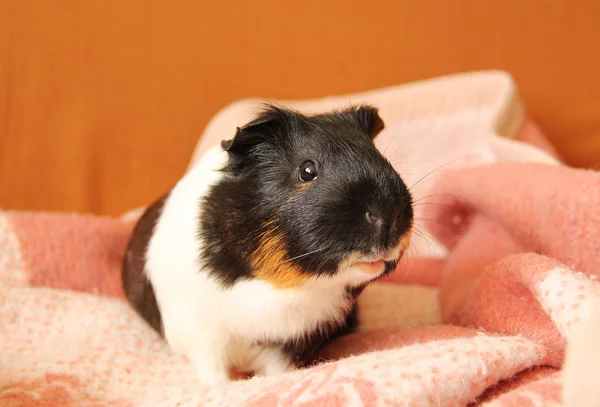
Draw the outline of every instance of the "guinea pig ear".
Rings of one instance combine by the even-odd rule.
[[[237,153],[241,154],[246,152],[252,147],[260,143],[261,139],[260,135],[256,132],[250,132],[246,131],[246,126],[242,127],[236,127],[236,132],[233,138],[224,140],[221,141],[221,148],[225,151],[232,153]]]
[[[236,132],[233,138],[221,141],[221,148],[225,151],[232,153],[243,154],[249,151],[251,148],[276,136],[279,124],[284,124],[287,117],[287,112],[283,109],[268,105],[262,113],[249,123],[241,127],[236,127]]]
[[[361,105],[345,110],[342,114],[346,117],[354,122],[359,128],[373,139],[384,129],[385,125],[380,116],[377,108],[369,105]]]
[[[222,140],[220,144],[222,149],[225,151],[229,151],[233,143],[233,139],[224,139],[226,140]],[[237,127],[237,131],[239,131],[239,127]]]

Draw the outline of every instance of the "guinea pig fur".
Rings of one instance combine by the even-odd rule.
[[[231,370],[266,375],[279,374],[308,363],[319,348],[332,339],[353,330],[357,324],[356,300],[365,286],[393,270],[409,243],[413,224],[412,198],[400,176],[374,146],[373,138],[385,127],[375,107],[357,106],[324,114],[306,115],[285,108],[268,105],[255,119],[237,131],[233,137],[208,151],[197,165],[178,182],[174,188],[150,207],[136,225],[123,261],[124,288],[131,306],[154,328],[163,335],[173,351],[187,355],[203,384],[228,383]]]

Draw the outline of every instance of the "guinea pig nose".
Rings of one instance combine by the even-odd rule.
[[[366,213],[366,217],[368,222],[377,226],[381,226],[382,222],[382,218],[376,214],[375,214],[372,212],[367,211]]]

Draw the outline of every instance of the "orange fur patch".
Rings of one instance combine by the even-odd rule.
[[[403,253],[406,251],[410,244],[412,235],[412,228],[411,228],[401,236],[399,247],[400,246],[401,253]]]
[[[260,247],[251,255],[251,266],[254,271],[255,277],[268,282],[278,289],[286,289],[300,287],[310,278],[300,270],[300,269],[287,259],[288,254],[282,236],[273,228],[267,226],[267,230],[262,235],[260,239]]]

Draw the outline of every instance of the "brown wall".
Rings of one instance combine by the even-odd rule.
[[[358,91],[466,70],[494,68],[509,70],[516,79],[531,116],[539,122],[571,164],[588,167],[600,163],[600,0],[501,0],[497,1],[395,0],[364,2],[342,0],[301,2],[266,0],[239,1],[235,8],[200,0],[161,1],[155,0],[0,0],[0,206],[8,208],[88,211],[113,214],[148,202],[178,179],[206,122],[219,108],[236,99],[250,96],[304,98]]]

